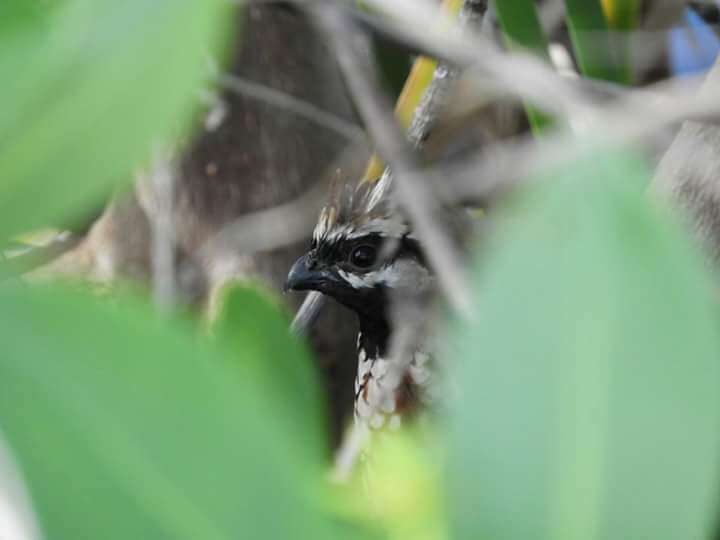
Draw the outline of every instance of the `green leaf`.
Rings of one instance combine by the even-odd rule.
[[[604,0],[602,3],[604,10],[611,27],[620,30],[632,30],[638,27],[642,10],[642,0]]]
[[[632,80],[629,52],[624,35],[618,33],[610,34],[608,23],[599,0],[566,0],[567,23],[578,64],[583,75],[587,77],[625,84],[630,84]],[[622,24],[629,24],[629,14],[623,9]]]
[[[154,145],[166,144],[187,124],[199,90],[203,87],[208,61],[227,25],[229,2],[222,0],[156,0],[152,1],[72,0],[45,3],[38,0],[4,0],[0,20],[0,72],[5,74],[0,91],[3,106],[0,110],[0,238],[55,221],[84,207],[106,194],[112,183],[131,180],[133,171],[144,163]]]
[[[246,283],[229,285],[221,294],[220,311],[213,328],[215,334],[245,376],[261,385],[277,405],[278,411],[277,418],[286,424],[286,429],[299,431],[298,436],[314,449],[317,455],[321,455],[326,451],[327,424],[324,420],[324,405],[311,358],[306,346],[289,333],[290,320],[279,300],[259,284]]]
[[[337,538],[336,525],[320,507],[319,489],[323,478],[324,455],[317,450],[316,418],[305,418],[310,429],[303,437],[286,429],[286,422],[279,418],[287,406],[277,403],[273,392],[238,366],[272,360],[258,356],[259,349],[251,343],[231,361],[185,325],[156,319],[143,305],[91,298],[75,292],[3,287],[0,292],[0,426],[22,468],[47,539],[203,538],[298,538],[301,530],[308,538]],[[285,332],[274,336],[279,343],[288,340]],[[274,327],[269,310],[261,318]],[[302,402],[295,406],[312,414]]]
[[[479,315],[474,323],[459,324],[449,339],[448,353],[459,366],[456,378],[459,388],[450,430],[449,482],[450,506],[457,538],[536,539],[650,538],[657,539],[704,538],[713,525],[717,499],[720,411],[720,349],[717,312],[711,280],[698,253],[642,192],[648,173],[634,159],[604,154],[585,161],[522,198],[496,249],[476,274]]]
[[[507,45],[512,49],[526,49],[549,61],[548,42],[538,16],[535,4],[532,0],[496,0],[494,5]],[[533,133],[537,136],[550,124],[551,119],[542,112],[529,104],[525,104],[525,108]]]
[[[395,99],[400,95],[411,68],[411,60],[406,50],[397,47],[391,44],[375,37],[373,50],[378,69],[389,95]]]

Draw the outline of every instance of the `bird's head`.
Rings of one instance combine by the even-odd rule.
[[[294,290],[315,290],[332,297],[355,311],[362,317],[376,317],[385,314],[389,297],[395,295],[412,295],[429,289],[433,279],[427,267],[419,244],[403,217],[388,205],[388,199],[384,194],[386,187],[380,181],[373,184],[365,183],[345,196],[336,192],[331,202],[324,207],[314,231],[310,250],[296,261],[288,275],[287,288]]]

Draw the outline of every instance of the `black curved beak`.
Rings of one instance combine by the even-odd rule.
[[[338,277],[326,269],[318,267],[317,263],[312,256],[308,253],[299,258],[293,265],[289,271],[284,290],[292,290],[296,291],[311,290],[316,290],[321,292],[325,292],[327,288],[338,281]]]

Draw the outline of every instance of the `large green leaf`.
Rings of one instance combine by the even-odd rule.
[[[501,241],[477,276],[478,320],[459,326],[451,336],[449,354],[460,364],[455,378],[460,387],[450,431],[450,506],[458,538],[612,539],[684,539],[704,537],[713,523],[718,479],[720,412],[720,349],[713,289],[703,263],[688,241],[642,193],[645,170],[630,158],[603,156],[580,165],[552,183],[545,183],[522,200]]]
[[[0,73],[4,74],[0,92],[0,218],[0,237],[45,224],[94,201],[107,191],[110,183],[130,180],[133,171],[142,165],[154,145],[164,144],[186,123],[203,83],[209,59],[225,26],[230,3],[225,0],[123,0],[69,0],[50,2],[35,0],[3,0],[0,10]]]
[[[247,335],[248,344],[231,359],[221,354],[188,326],[156,319],[141,305],[89,298],[77,293],[4,287],[0,292],[0,427],[20,463],[47,538],[64,539],[193,538],[334,538],[338,532],[319,506],[324,454],[318,451],[316,410],[304,401],[293,403],[300,419],[302,411],[309,429],[291,431],[282,417],[287,405],[277,403],[276,394],[242,366],[274,360],[259,355],[260,350]],[[291,353],[286,330],[273,336],[278,346]],[[306,373],[294,381],[308,393],[315,390]],[[260,318],[274,328],[272,311],[265,308]]]

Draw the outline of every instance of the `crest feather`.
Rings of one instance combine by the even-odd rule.
[[[322,209],[313,234],[314,243],[333,241],[343,237],[354,238],[370,234],[379,234],[383,236],[401,236],[408,232],[408,226],[396,213],[391,198],[392,175],[387,171],[376,181],[372,182],[365,180],[354,186],[355,179],[348,178],[341,169],[337,169],[330,180],[328,203]]]

